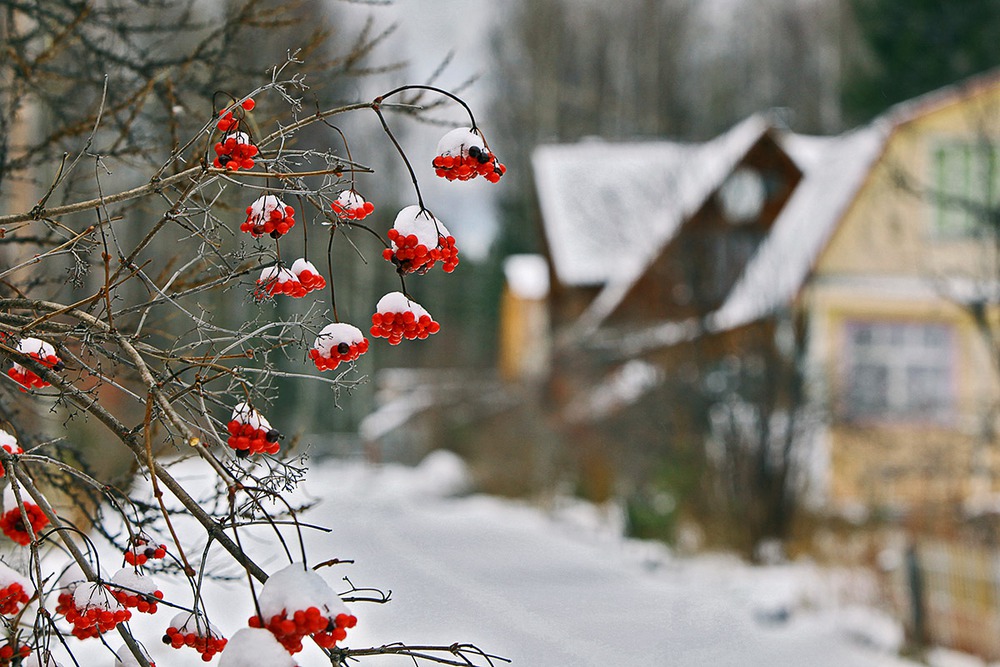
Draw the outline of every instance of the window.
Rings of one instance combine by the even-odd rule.
[[[844,398],[843,404],[848,417],[857,420],[878,419],[947,422],[954,414],[953,333],[948,324],[884,321],[880,322],[850,322],[846,328]]]
[[[933,230],[939,237],[952,238],[971,236],[981,232],[989,211],[1000,202],[1000,158],[997,147],[987,142],[971,142],[954,141],[938,145],[932,151]]]

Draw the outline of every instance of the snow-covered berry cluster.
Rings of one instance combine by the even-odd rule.
[[[49,343],[33,337],[28,337],[20,340],[17,346],[17,351],[38,361],[47,367],[57,371],[63,369],[64,365],[57,355],[54,347]],[[12,368],[8,370],[8,375],[22,386],[22,390],[34,387],[39,389],[50,385],[40,378],[37,374],[18,363],[14,363]]]
[[[478,129],[457,128],[445,134],[439,141],[436,156],[432,162],[436,175],[451,181],[455,180],[466,181],[481,176],[491,183],[496,183],[506,171],[506,167],[491,153]]]
[[[260,616],[252,616],[248,623],[251,628],[267,628],[289,653],[294,654],[302,650],[302,639],[309,636],[322,648],[332,648],[346,637],[347,630],[356,626],[357,620],[321,576],[301,563],[294,563],[268,577],[259,599]]]
[[[49,524],[49,520],[39,506],[22,497],[24,509],[23,516],[11,487],[7,486],[3,495],[4,508],[8,508],[0,517],[0,530],[10,539],[16,543],[26,547],[32,540],[32,532],[37,539],[43,528]],[[25,514],[28,518],[25,524]],[[27,529],[30,524],[31,530]]]
[[[295,212],[293,207],[285,204],[281,199],[274,195],[267,194],[261,196],[249,205],[246,209],[247,218],[240,226],[241,231],[249,233],[255,238],[266,234],[276,239],[285,234],[295,225]]]
[[[162,639],[163,643],[175,648],[190,647],[195,649],[201,656],[203,661],[209,662],[215,655],[223,651],[227,644],[227,640],[218,629],[209,623],[204,617],[187,612],[181,612],[172,619]]]
[[[249,135],[242,131],[226,133],[220,141],[215,143],[214,148],[216,156],[213,162],[213,166],[233,171],[252,169],[255,165],[254,157],[258,154],[258,149],[252,142]]]
[[[73,626],[72,634],[79,639],[85,639],[103,634],[113,629],[120,623],[128,621],[131,617],[131,612],[120,604],[105,586],[88,582],[80,582],[70,591],[63,592],[58,596],[56,612],[61,614]]]
[[[279,451],[281,434],[269,424],[266,418],[244,401],[235,407],[227,428],[230,435],[227,441],[229,447],[236,451],[237,456],[244,457],[249,455],[262,453],[275,454]]]
[[[352,188],[341,192],[336,199],[331,204],[333,211],[342,218],[349,220],[355,220],[359,221],[364,219],[374,211],[374,205],[366,200]]]
[[[33,590],[33,586],[28,579],[5,564],[0,563],[0,614],[9,616],[19,613],[23,606],[29,602],[31,596],[28,592]]]
[[[253,294],[258,301],[267,297],[281,294],[296,298],[300,298],[312,291],[323,289],[326,285],[326,281],[313,264],[305,259],[301,258],[295,261],[289,269],[276,265],[264,268],[256,282],[257,286]]]
[[[392,228],[386,233],[392,245],[383,251],[383,257],[397,266],[397,270],[402,274],[417,273],[426,273],[440,260],[445,272],[451,273],[458,266],[458,251],[454,238],[443,224],[428,211],[415,204],[402,209],[397,215]]]
[[[336,369],[341,362],[349,362],[354,361],[368,350],[369,342],[364,336],[360,329],[352,325],[344,323],[330,323],[321,330],[309,352],[309,356],[320,371]]]
[[[306,294],[312,291],[324,289],[326,286],[326,281],[315,266],[310,262],[304,258],[298,258],[292,264],[290,270],[304,289]]]
[[[163,599],[163,593],[157,589],[156,585],[151,578],[144,576],[129,568],[122,568],[111,579],[110,591],[117,601],[127,609],[135,609],[141,613],[155,614],[158,608],[157,603]]]
[[[14,455],[23,453],[23,449],[19,445],[15,436],[0,428],[0,447],[8,453]],[[3,478],[6,473],[4,468],[0,465],[0,478]]]
[[[131,538],[130,545],[124,552],[124,559],[126,563],[134,567],[139,567],[145,565],[149,560],[156,559],[162,559],[166,556],[167,550],[164,544],[156,545],[151,542],[150,538],[142,534],[138,534]]]
[[[439,331],[440,326],[423,307],[408,298],[401,292],[391,292],[381,297],[372,318],[371,336],[378,338],[387,338],[391,345],[397,345],[403,340],[423,339]]]

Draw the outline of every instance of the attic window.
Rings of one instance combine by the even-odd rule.
[[[757,170],[746,167],[740,167],[729,176],[720,188],[718,194],[718,199],[723,212],[728,221],[734,224],[743,224],[751,222],[758,218],[766,200],[767,190],[764,179]]]
[[[931,198],[933,206],[933,232],[941,238],[962,238],[980,234],[994,213],[993,209],[1000,203],[1000,159],[996,146],[985,142],[957,141],[939,143],[932,150],[931,158],[932,180]]]
[[[876,420],[944,423],[951,420],[955,409],[953,335],[953,329],[945,324],[929,322],[871,321],[855,321],[847,324],[845,331],[845,357],[843,405],[848,419],[863,421]]]

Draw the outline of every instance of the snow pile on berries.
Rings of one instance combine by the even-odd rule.
[[[33,337],[27,337],[19,341],[16,347],[17,351],[34,359],[49,368],[60,371],[65,365],[57,355],[54,347],[49,343]],[[8,371],[8,375],[21,385],[23,389],[46,387],[50,385],[40,378],[36,373],[16,361]]]
[[[348,362],[353,361],[366,352],[369,346],[369,342],[363,335],[360,329],[352,325],[344,323],[331,323],[322,329],[317,337],[309,354],[319,370],[335,370],[341,362]]]
[[[431,212],[416,205],[404,207],[397,215],[392,228],[387,235],[391,242],[391,246],[383,251],[384,258],[396,265],[398,271],[403,274],[416,273],[427,273],[439,260],[446,274],[453,272],[459,263],[457,246],[454,238],[443,224]]]
[[[249,233],[255,238],[266,234],[276,239],[285,234],[294,226],[295,222],[294,218],[295,212],[293,207],[287,205],[275,195],[266,194],[260,197],[247,207],[246,212],[247,216],[246,220],[241,226],[241,231]]]
[[[403,340],[424,339],[440,330],[440,326],[421,305],[413,301],[400,292],[390,292],[381,298],[376,307],[376,312],[372,317],[371,335],[376,338],[381,337],[388,338],[390,344],[397,345]]]

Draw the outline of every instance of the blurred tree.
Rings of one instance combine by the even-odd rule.
[[[866,52],[854,60],[845,77],[843,99],[845,113],[851,122],[863,122],[883,111],[889,106],[1000,64],[1000,54],[996,47],[1000,40],[1000,0],[969,0],[959,3],[942,0],[851,0],[857,26]]]

